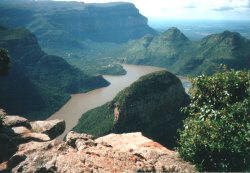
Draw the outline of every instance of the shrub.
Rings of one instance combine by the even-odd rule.
[[[0,48],[0,76],[2,75],[6,75],[8,73],[10,60],[8,53],[8,51],[6,49]]]
[[[250,93],[249,89],[250,85],[250,71],[240,71],[229,70],[222,72],[218,72],[211,76],[200,76],[191,80],[192,82],[192,87],[190,92],[191,96],[191,104],[182,111],[187,115],[187,119],[184,120],[184,127],[180,133],[179,145],[177,149],[182,158],[196,165],[200,171],[243,171],[248,169],[250,148],[250,99]]]
[[[3,117],[0,113],[0,128],[1,126],[3,121]]]
[[[6,112],[2,109],[0,107],[0,128],[2,126],[4,117],[6,114]]]

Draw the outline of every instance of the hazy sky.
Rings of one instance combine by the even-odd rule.
[[[108,2],[121,1],[130,2],[134,3],[141,13],[147,17],[152,18],[177,19],[175,18],[184,19],[219,19],[217,20],[225,19],[250,20],[250,0],[78,0],[76,1],[93,2],[97,3],[102,2]]]

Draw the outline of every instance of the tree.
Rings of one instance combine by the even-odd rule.
[[[8,73],[10,66],[10,58],[8,54],[8,51],[6,49],[0,48],[0,76],[2,76],[8,74]]]
[[[8,54],[7,50],[6,50],[2,48],[0,48],[0,76],[7,75],[9,70],[10,59]],[[1,127],[4,115],[4,111],[0,108],[0,125]]]
[[[218,72],[211,76],[200,76],[191,80],[192,81],[191,98],[191,104],[187,107],[183,109],[188,118],[184,120],[184,127],[180,133],[179,145],[177,149],[182,158],[196,165],[200,171],[244,171],[249,169],[250,157],[250,98],[250,71],[240,71],[228,70],[223,72]]]

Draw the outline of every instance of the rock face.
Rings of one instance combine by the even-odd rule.
[[[62,134],[65,129],[65,121],[63,120],[40,121],[34,122],[30,122],[25,118],[18,116],[5,115],[3,118],[2,126],[0,126],[0,162],[2,162],[6,160],[12,156],[18,148],[19,145],[22,144],[27,143],[31,141],[37,141],[42,142],[49,141]]]
[[[177,129],[179,128],[184,117],[180,111],[180,107],[187,105],[189,102],[189,98],[185,92],[181,82],[176,76],[167,71],[160,71],[143,76],[138,80],[125,89],[118,93],[113,100],[99,107],[89,111],[83,115],[73,130],[82,133],[88,133],[98,137],[111,133],[127,133],[140,131],[144,135],[153,139],[169,147],[174,147],[175,139],[177,133]]]
[[[57,134],[62,134],[64,132],[65,128],[65,121],[63,120],[51,120],[49,121],[39,121],[31,122],[31,127],[34,132],[38,132],[43,133],[47,135],[52,139],[53,139],[59,135]]]
[[[0,1],[0,22],[8,26],[19,26],[26,27],[32,31],[37,36],[42,47],[51,48],[59,48],[76,49],[74,48],[82,49],[82,41],[89,39],[93,41],[104,42],[124,42],[130,39],[140,38],[146,34],[155,34],[155,31],[147,25],[147,18],[141,15],[136,7],[130,3],[115,3],[95,4],[91,4],[76,2],[62,2],[48,1],[44,2],[34,1],[27,1],[25,3],[15,0],[11,1]],[[11,17],[16,13],[15,17]]]
[[[56,120],[52,122],[32,122],[34,123],[39,123],[41,131],[36,128],[36,134],[31,127],[31,129],[21,126],[11,128],[20,129],[13,132],[6,130],[11,127],[0,128],[0,148],[1,150],[0,171],[7,172],[70,172],[78,173],[85,172],[136,172],[140,171],[153,172],[161,172],[165,171],[178,172],[192,172],[196,171],[195,167],[184,161],[179,158],[178,154],[145,137],[140,133],[120,134],[122,135],[112,134],[94,140],[92,135],[81,134],[71,131],[66,137],[66,141],[51,140],[46,134],[43,134],[47,124],[54,124],[62,121]],[[24,141],[24,134],[29,135],[31,131],[34,137]],[[45,135],[49,139],[42,139],[40,135]],[[7,149],[12,149],[11,153],[6,153]],[[10,119],[8,115],[5,119]],[[61,123],[61,128],[65,128],[64,127]],[[56,135],[60,135],[59,131]],[[18,140],[23,138],[23,141]],[[15,118],[20,119],[20,117]]]

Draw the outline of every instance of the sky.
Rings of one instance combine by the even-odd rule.
[[[74,0],[77,1],[83,1],[87,3],[93,3],[114,2],[119,1],[130,2],[134,3],[136,7],[140,10],[140,13],[149,18],[154,19],[203,19],[226,20],[250,20],[250,0]]]

